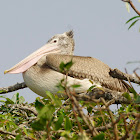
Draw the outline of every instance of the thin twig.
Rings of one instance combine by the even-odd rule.
[[[69,102],[69,98],[65,101],[64,102],[54,113],[55,114],[57,114],[58,111],[64,107],[64,105],[68,103]]]
[[[110,137],[111,135],[109,131],[104,118],[102,113],[101,106],[100,108],[99,104],[97,104],[99,109],[100,109],[101,116],[103,120],[103,122],[107,131],[108,131],[109,135]]]
[[[129,133],[126,121],[125,117],[123,117],[123,120],[126,133],[124,138],[127,139],[129,137]]]
[[[19,136],[19,133],[9,132],[2,130],[0,130],[0,133],[3,134],[8,135],[6,134],[14,136],[15,138],[18,134]],[[23,138],[30,140],[31,140],[33,139],[28,136],[24,136]]]
[[[134,136],[133,134],[130,139],[133,140],[135,139],[137,135],[139,130],[140,130],[140,119],[138,119],[136,124],[134,132],[135,131],[136,132]]]
[[[79,121],[78,120],[76,112],[74,108],[75,108],[74,103],[72,103],[73,111],[74,115],[78,125],[78,126],[79,129],[82,135],[83,131],[83,130]]]
[[[107,105],[104,99],[102,97],[101,99],[103,103],[106,107],[107,108],[108,108],[108,110],[107,110],[110,116],[112,123],[114,132],[115,140],[119,140],[118,136],[118,132],[117,125],[115,122],[112,112],[109,110],[109,107],[107,107]]]
[[[38,113],[37,112],[35,108],[30,106],[25,106],[18,104],[13,104],[11,105],[10,105],[12,110],[16,108],[20,109],[26,111],[24,112],[28,111],[32,112],[36,117]]]
[[[140,81],[140,76],[135,72],[138,70],[140,70],[140,68],[137,68],[133,71],[135,75]]]
[[[8,134],[13,136],[17,136],[19,134],[17,133],[9,132],[2,130],[0,130],[0,133],[3,134]]]
[[[70,99],[74,104],[76,108],[78,113],[82,118],[85,123],[88,127],[93,137],[97,135],[98,135],[98,133],[91,122],[90,120],[91,126],[88,121],[89,119],[88,117],[87,119],[87,115],[86,117],[82,110],[80,106],[79,105],[79,104],[76,99],[73,95],[73,94],[68,91],[68,88],[66,93]]]
[[[73,95],[72,97],[74,98],[72,98],[76,107],[78,112],[79,112],[79,114],[82,118],[89,128],[91,132],[92,135],[94,136],[98,135],[98,133],[95,128],[91,122],[92,121],[90,121],[91,125],[89,124],[87,120],[89,120],[91,119],[87,118],[88,117],[84,115],[86,114],[84,114],[76,100],[76,99]],[[94,130],[94,134],[93,132]]]
[[[131,0],[121,0],[124,2],[130,3],[129,4],[138,15],[140,16],[140,13],[135,7]]]

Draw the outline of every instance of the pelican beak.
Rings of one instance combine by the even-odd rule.
[[[53,43],[53,45],[49,44],[47,44],[45,45],[36,51],[31,54],[27,57],[14,66],[8,70],[6,70],[5,69],[4,74],[9,73],[22,73],[24,72],[36,63],[37,63],[37,62],[42,56],[52,53],[56,53],[60,52],[60,50],[58,46],[56,44],[56,47]]]

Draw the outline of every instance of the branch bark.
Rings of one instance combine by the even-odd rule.
[[[9,92],[18,91],[16,90],[22,89],[27,87],[25,83],[24,82],[22,83],[18,83],[12,86],[0,88],[0,94],[5,94]]]
[[[117,104],[123,103],[128,104],[132,101],[127,100],[124,96],[123,98],[123,92],[114,91],[103,87],[102,88],[98,89],[100,88],[95,88],[91,91],[93,92],[85,93],[78,94],[76,95],[79,100],[84,100],[93,101],[97,100],[101,97],[105,99],[106,100],[110,100],[114,99],[114,103]],[[2,94],[14,91],[28,87],[24,84],[26,83],[18,83],[12,86],[6,87],[8,88],[0,88],[1,93],[0,94]],[[129,93],[132,99],[133,99],[133,94],[131,93]]]
[[[136,8],[131,0],[121,0],[124,2],[130,3],[129,4],[138,15],[140,16],[140,13]]]
[[[76,95],[78,100],[85,100],[95,102],[101,102],[100,98],[102,97],[103,98],[106,100],[111,101],[109,100],[114,100],[115,105],[116,104],[120,104],[123,103],[128,104],[132,102],[132,100],[131,100],[127,100],[123,95],[124,93],[123,92],[113,91],[109,89],[105,88],[101,87],[103,88],[98,89],[100,88],[95,88],[91,91],[93,92],[88,93],[84,93]],[[131,98],[133,99],[133,94],[131,93],[128,94],[132,97]]]

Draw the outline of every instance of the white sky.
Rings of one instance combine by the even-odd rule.
[[[99,59],[110,66],[112,68],[117,68],[124,72],[124,68],[127,68],[128,72],[131,73],[133,69],[139,66],[138,64],[125,65],[129,61],[140,60],[140,49],[139,42],[140,34],[138,31],[139,23],[134,27],[128,31],[128,25],[125,25],[125,22],[133,16],[136,16],[136,14],[132,9],[130,14],[126,11],[125,4],[120,0],[105,0],[101,1],[87,0],[58,0],[60,1],[52,0],[51,1],[45,0],[26,0],[22,1],[16,0],[0,0],[0,67],[0,87],[4,87],[12,85],[18,82],[22,82],[23,80],[21,74],[9,74],[5,75],[3,74],[4,70],[9,69],[9,68],[46,43],[49,38],[56,34],[62,33],[72,29],[74,30],[75,36],[74,36],[76,44],[75,55],[87,56],[91,56]],[[27,89],[17,91],[25,97],[26,101],[33,102],[38,95]],[[11,97],[15,92],[9,93],[6,96]],[[137,2],[136,8],[140,9],[140,3]]]

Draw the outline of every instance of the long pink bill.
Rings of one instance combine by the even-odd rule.
[[[36,51],[34,52],[30,55],[24,59],[14,66],[8,70],[6,70],[5,69],[4,74],[9,73],[15,74],[16,73],[22,73],[24,72],[36,63],[37,63],[38,60],[43,56],[47,54],[53,53],[57,53],[60,52],[60,51],[57,45],[45,44],[47,45],[45,45]]]

